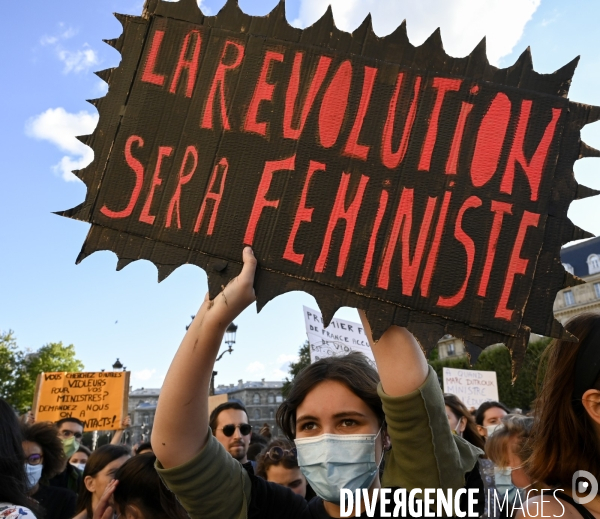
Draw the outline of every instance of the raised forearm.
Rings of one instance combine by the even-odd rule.
[[[358,311],[371,346],[381,380],[383,389],[388,396],[401,396],[411,393],[424,383],[428,373],[427,363],[424,355],[414,336],[405,328],[391,325],[376,343],[372,339],[371,329],[365,314],[362,310]]]
[[[163,385],[156,412],[152,434],[152,444],[154,452],[164,468],[168,468],[180,465],[192,459],[205,445],[208,425],[208,401],[209,385],[216,357],[226,328],[235,317],[254,300],[253,282],[256,262],[251,250],[247,248],[244,252],[244,266],[241,274],[236,278],[212,301],[207,296],[190,326],[171,364]]]

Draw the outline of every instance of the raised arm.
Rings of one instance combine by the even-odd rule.
[[[396,326],[390,326],[377,342],[373,341],[371,329],[364,311],[358,310],[364,329],[372,348],[384,392],[388,395],[393,397],[407,395],[422,386],[428,376],[428,366],[423,352],[415,338],[407,329]]]
[[[208,407],[209,385],[215,361],[226,327],[248,306],[255,300],[253,285],[256,266],[256,260],[250,247],[245,247],[243,254],[243,269],[239,276],[232,280],[212,302],[207,295],[191,324],[171,364],[163,385],[157,407],[151,439],[153,450],[162,465],[166,469],[184,464],[198,454],[206,444],[208,425]]]

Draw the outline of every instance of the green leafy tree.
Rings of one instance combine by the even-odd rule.
[[[66,346],[61,342],[45,344],[35,352],[30,352],[22,354],[16,369],[11,393],[7,399],[16,410],[23,411],[31,408],[38,374],[44,372],[75,372],[82,371],[84,367],[83,363],[77,359],[75,349],[72,344]]]
[[[8,401],[10,401],[14,389],[15,379],[15,375],[22,360],[23,353],[18,350],[16,339],[12,330],[6,332],[0,332],[0,397]]]
[[[311,364],[310,357],[310,346],[308,341],[304,341],[306,342],[300,347],[299,352],[299,360],[294,363],[290,363],[289,371],[291,378],[290,380],[287,376],[282,389],[282,393],[285,399],[288,394],[294,379],[303,369]]]
[[[543,338],[536,341],[532,341],[528,346],[523,364],[518,374],[517,379],[513,385],[510,355],[508,349],[502,345],[490,347],[483,351],[474,366],[470,366],[466,357],[458,357],[431,361],[430,363],[437,373],[440,380],[442,380],[443,367],[463,369],[473,369],[487,371],[495,371],[497,376],[499,399],[510,408],[530,409],[537,393],[538,369],[542,359],[542,355],[551,339]]]

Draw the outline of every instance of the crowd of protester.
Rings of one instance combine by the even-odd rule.
[[[578,471],[586,471],[600,480],[600,316],[589,314],[574,318],[565,328],[580,341],[554,340],[547,349],[541,365],[544,369],[537,398],[525,415],[498,402],[487,402],[470,411],[456,395],[443,394],[434,371],[427,364],[419,344],[406,329],[391,327],[373,347],[377,370],[360,354],[324,359],[310,365],[296,376],[286,399],[277,411],[277,423],[284,436],[274,437],[268,425],[254,431],[242,402],[231,400],[208,412],[208,388],[215,358],[226,325],[254,300],[253,279],[255,262],[251,251],[245,250],[243,272],[213,302],[206,299],[186,335],[166,377],[155,418],[152,440],[133,449],[117,440],[92,451],[81,444],[85,425],[75,418],[35,423],[27,416],[20,421],[7,403],[0,399],[0,519],[111,519],[115,516],[130,519],[236,518],[289,518],[324,519],[341,516],[340,489],[362,490],[374,497],[377,489],[419,488],[472,489],[479,500],[477,515],[492,519],[532,517],[600,518],[600,497],[580,505],[572,494],[572,477]],[[377,500],[372,517],[383,517],[391,510],[382,499]],[[492,491],[508,496],[506,507],[490,498]],[[368,517],[363,503],[355,517]],[[543,489],[553,489],[556,499],[548,499]],[[368,322],[361,313],[365,332],[370,335]]]

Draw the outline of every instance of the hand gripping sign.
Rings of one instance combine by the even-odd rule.
[[[148,259],[158,267],[159,282],[184,263],[196,264],[207,271],[211,296],[240,271],[242,246],[251,244],[260,264],[255,286],[259,310],[276,295],[297,289],[315,296],[326,325],[341,305],[364,308],[377,339],[392,323],[410,328],[428,352],[447,333],[463,338],[473,356],[490,343],[505,342],[511,351],[515,368],[522,361],[529,331],[555,337],[570,337],[553,317],[552,306],[556,291],[580,282],[562,269],[560,245],[589,235],[566,219],[570,201],[596,194],[575,181],[572,164],[579,158],[600,155],[580,140],[581,127],[600,118],[600,108],[571,102],[566,98],[577,59],[550,75],[534,72],[529,49],[510,68],[498,69],[487,63],[484,40],[465,58],[452,58],[444,52],[438,30],[418,48],[408,42],[405,23],[383,39],[373,33],[369,16],[352,34],[336,29],[330,8],[316,24],[301,31],[287,24],[283,2],[264,18],[245,15],[234,0],[229,0],[216,17],[203,16],[195,0],[147,0],[142,17],[117,15],[124,29],[120,38],[107,42],[123,54],[119,67],[97,73],[110,85],[106,97],[90,101],[101,113],[95,133],[79,138],[94,149],[94,163],[75,174],[89,187],[82,205],[60,214],[93,224],[77,261],[101,249],[117,253],[117,270],[138,259]]]

